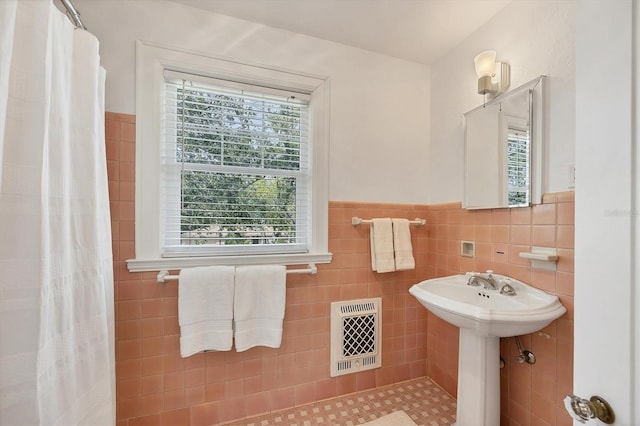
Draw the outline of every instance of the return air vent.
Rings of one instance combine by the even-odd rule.
[[[377,368],[382,365],[381,346],[381,298],[373,298],[331,303],[331,377]]]

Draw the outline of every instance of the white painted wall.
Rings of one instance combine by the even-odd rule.
[[[330,200],[411,203],[426,203],[427,199],[430,99],[430,67],[318,39],[163,1],[127,0],[74,0],[86,25],[99,38],[102,62],[107,71],[106,110],[134,115],[135,40],[139,39],[214,56],[293,71],[330,77],[331,90]]]
[[[548,114],[545,171],[543,192],[556,192],[569,190],[568,165],[574,163],[575,116],[575,2],[571,0],[557,0],[543,1],[519,0],[511,3],[480,29],[431,67],[431,115],[429,173],[429,203],[459,201],[463,199],[464,175],[464,147],[463,114],[483,103],[483,97],[477,94],[477,77],[475,73],[473,59],[479,52],[490,49],[497,50],[497,59],[511,64],[511,88],[515,88],[543,74],[548,76]]]

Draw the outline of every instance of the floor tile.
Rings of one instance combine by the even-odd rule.
[[[227,424],[238,426],[312,426],[316,425],[331,426],[350,426],[365,423],[395,411],[402,410],[410,416],[418,426],[430,426],[451,425],[455,422],[456,400],[448,394],[427,377],[418,379],[348,395],[338,397],[286,410],[233,422]]]

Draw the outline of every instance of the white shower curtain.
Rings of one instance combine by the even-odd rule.
[[[115,421],[114,314],[112,255],[104,137],[104,70],[99,66],[98,41],[87,31],[77,30],[50,0],[0,0],[0,425],[114,425]]]

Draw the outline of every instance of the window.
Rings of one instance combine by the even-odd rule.
[[[136,248],[136,258],[127,262],[131,271],[156,270],[215,264],[293,264],[330,262],[331,254],[327,252],[327,173],[328,151],[326,116],[327,90],[326,79],[222,60],[138,43],[137,51]]]
[[[255,86],[241,85],[214,79],[202,83],[185,73],[165,73],[164,96],[164,148],[162,178],[164,189],[161,201],[165,214],[163,226],[163,255],[190,253],[242,253],[305,252],[307,248],[309,161],[309,116],[308,98],[306,94],[269,90]]]

